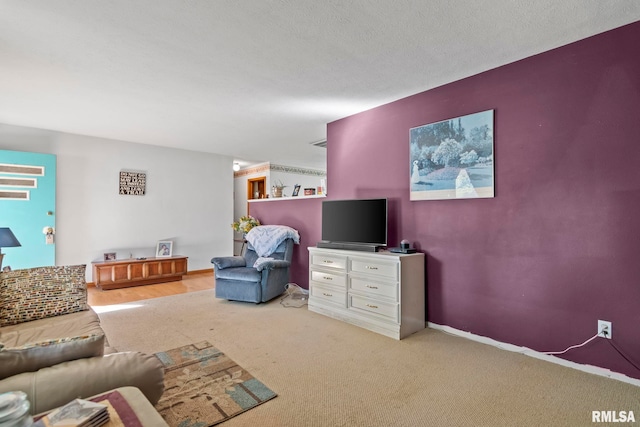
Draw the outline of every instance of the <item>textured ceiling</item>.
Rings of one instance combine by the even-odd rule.
[[[639,0],[484,0],[464,1],[438,0],[378,0],[356,1],[330,0],[244,0],[0,0],[0,123],[41,128],[135,142],[223,154],[245,162],[269,161],[285,165],[324,168],[325,151],[309,144],[325,138],[328,122],[539,53],[640,19]]]

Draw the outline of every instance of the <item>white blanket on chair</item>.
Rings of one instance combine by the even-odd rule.
[[[246,235],[246,239],[255,250],[259,257],[267,257],[272,254],[283,241],[289,238],[293,239],[294,243],[299,244],[300,238],[298,231],[288,226],[276,225],[265,225],[252,228]]]

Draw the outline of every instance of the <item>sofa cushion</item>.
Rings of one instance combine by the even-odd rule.
[[[26,393],[31,404],[32,414],[47,411],[64,404],[75,398],[88,398],[93,395],[112,389],[124,386],[133,386],[138,388],[152,404],[156,404],[162,395],[164,387],[163,382],[164,372],[163,365],[155,355],[150,355],[134,352],[125,352],[99,357],[88,358],[62,363],[54,366],[41,369],[36,372],[23,373],[0,381],[0,392],[20,390]]]
[[[81,311],[88,309],[85,273],[86,265],[77,265],[73,266],[53,266],[30,268],[1,273],[0,290],[0,326],[4,326]]]
[[[67,361],[89,357],[100,356],[104,355],[105,336],[99,324],[99,317],[91,310],[64,315],[0,328],[0,379],[20,373],[33,371]]]

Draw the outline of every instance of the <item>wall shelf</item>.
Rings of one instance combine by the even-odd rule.
[[[300,200],[316,198],[324,198],[327,196],[325,195],[317,195],[305,196],[301,195],[301,196],[292,197],[290,196],[286,197],[272,198],[273,197],[262,199],[254,199],[248,200],[249,203],[262,202],[271,202],[275,201],[292,200]]]

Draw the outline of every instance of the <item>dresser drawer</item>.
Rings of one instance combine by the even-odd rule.
[[[346,291],[342,290],[337,290],[334,288],[313,283],[310,283],[310,299],[316,299],[320,302],[333,304],[342,307],[346,307]]]
[[[382,318],[396,322],[398,322],[399,314],[399,309],[398,304],[388,303],[383,302],[350,294],[348,304],[348,309],[354,309],[357,311],[362,311],[379,316]]]
[[[351,258],[351,270],[349,271],[360,273],[370,274],[387,278],[390,278],[394,280],[398,280],[398,263],[387,263],[374,260]]]
[[[346,277],[345,275],[329,273],[324,271],[312,270],[310,279],[312,281],[329,284],[334,286],[338,286],[346,290]]]
[[[349,289],[357,292],[364,293],[375,296],[380,296],[388,298],[396,302],[398,301],[398,282],[393,282],[385,283],[359,277],[351,277],[349,281]]]
[[[340,256],[336,255],[324,254],[311,254],[311,265],[327,268],[346,271],[347,265],[347,257]]]

